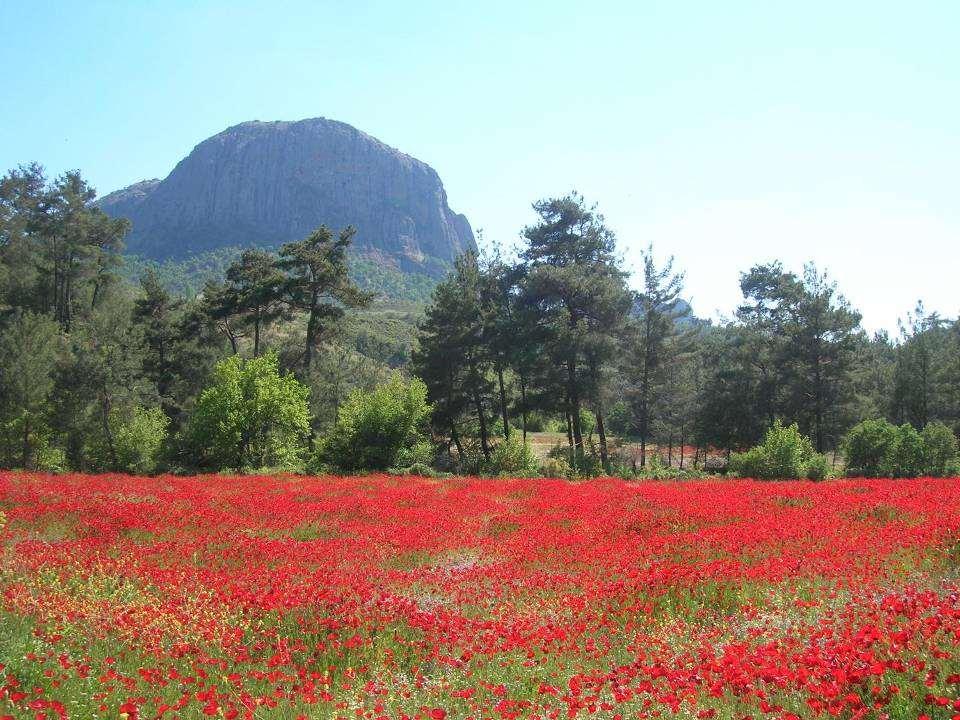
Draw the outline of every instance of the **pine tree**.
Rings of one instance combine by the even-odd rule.
[[[525,261],[524,302],[536,311],[548,333],[543,351],[556,358],[564,369],[563,393],[572,455],[575,462],[585,454],[581,415],[584,388],[589,392],[588,403],[596,407],[601,396],[602,370],[609,357],[606,347],[608,338],[615,336],[630,303],[625,281],[626,277],[615,255],[615,238],[595,209],[587,207],[582,196],[573,193],[565,197],[540,201],[532,206],[539,216],[539,223],[526,228],[523,233],[528,245],[522,254]],[[588,361],[588,353],[593,360],[593,368]]]
[[[671,358],[671,340],[677,336],[679,320],[689,313],[689,306],[682,302],[680,296],[683,286],[683,274],[673,272],[673,257],[669,258],[663,267],[657,267],[651,245],[643,255],[644,266],[643,289],[636,296],[636,319],[632,322],[629,335],[626,373],[631,379],[630,397],[633,403],[637,430],[640,440],[640,466],[646,464],[646,448],[655,416],[654,399],[657,387],[664,381],[663,371]]]
[[[281,246],[278,267],[288,274],[283,287],[283,298],[290,307],[307,313],[307,325],[303,358],[304,375],[309,375],[314,354],[325,330],[342,317],[347,308],[356,309],[368,306],[373,298],[372,294],[361,291],[348,276],[347,251],[356,232],[353,227],[347,227],[335,237],[329,228],[323,225],[303,240]]]

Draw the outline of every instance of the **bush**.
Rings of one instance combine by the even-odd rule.
[[[767,431],[763,443],[745,452],[732,454],[728,470],[731,474],[758,479],[822,479],[829,474],[829,461],[823,456],[816,453],[809,438],[800,433],[797,423],[785,427],[778,418]]]
[[[770,476],[768,457],[763,447],[758,446],[741,453],[732,453],[728,465],[728,472],[739,477],[758,478],[766,478]]]
[[[921,434],[909,424],[894,426],[883,418],[861,422],[848,433],[843,445],[847,463],[847,476],[884,477],[949,476],[957,473],[958,446],[956,437],[950,427],[935,421],[927,424]]]
[[[110,423],[114,440],[117,470],[138,474],[152,474],[159,468],[161,457],[167,438],[169,419],[160,407],[150,408],[136,407],[126,420],[122,420],[118,414],[111,414]]]
[[[543,413],[538,411],[530,411],[527,415],[527,432],[566,432],[562,422],[554,418],[549,417]],[[519,415],[514,422],[521,422]]]
[[[434,445],[431,441],[423,439],[409,446],[405,446],[401,447],[397,454],[396,461],[398,466],[403,467],[410,467],[416,465],[430,466],[433,462],[436,453]]]
[[[293,470],[302,468],[302,457],[310,429],[308,401],[309,390],[292,375],[280,372],[278,357],[274,352],[248,361],[235,355],[218,363],[214,371],[214,384],[203,391],[198,400],[186,431],[185,441],[195,454],[195,461],[208,468],[241,470],[245,467],[272,467]]]
[[[431,461],[433,452],[425,428],[432,409],[426,400],[427,392],[425,384],[418,378],[406,380],[398,373],[394,373],[388,381],[371,392],[357,390],[350,394],[340,409],[336,422],[330,433],[320,444],[309,469],[315,471],[328,467],[341,471],[382,470]]]
[[[924,444],[922,435],[910,424],[903,424],[897,428],[884,458],[883,475],[888,477],[905,478],[917,477],[923,473],[924,467]]]
[[[421,463],[415,463],[407,467],[391,468],[386,471],[392,475],[428,477],[450,477],[451,475],[447,473],[441,473],[435,470],[429,465]]]
[[[548,457],[541,465],[540,472],[541,476],[549,478],[572,478],[574,474],[567,458],[563,456],[557,457]]]
[[[886,460],[897,434],[897,428],[883,418],[863,421],[852,428],[845,437],[842,446],[846,461],[846,474],[850,476],[879,477],[887,474]]]
[[[37,424],[27,433],[28,441],[28,457],[26,466],[21,469],[32,469],[44,472],[58,473],[67,471],[68,467],[66,454],[62,448],[55,445],[52,430],[45,424]],[[5,463],[5,467],[17,467],[22,466],[25,417],[21,416],[5,423],[0,423],[0,462]]]
[[[540,467],[539,461],[528,445],[521,440],[517,435],[513,434],[509,439],[502,440],[492,451],[488,460],[483,463],[482,468],[483,474],[492,475],[507,475],[517,477],[533,477],[539,475]]]
[[[806,478],[810,480],[824,480],[830,477],[833,470],[832,465],[826,455],[822,454],[814,453],[807,466]]]
[[[958,441],[952,430],[944,424],[935,421],[927,424],[924,428],[922,435],[924,449],[923,454],[924,474],[933,477],[947,477],[956,475],[958,471]]]
[[[659,454],[653,454],[648,457],[644,466],[638,467],[634,476],[638,479],[661,480],[672,479],[677,477],[682,473],[676,468],[674,468],[667,464]]]

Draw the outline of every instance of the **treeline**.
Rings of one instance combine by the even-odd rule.
[[[338,407],[355,388],[372,389],[409,357],[410,340],[397,336],[410,322],[389,313],[361,317],[355,311],[369,306],[374,296],[359,289],[348,274],[347,253],[354,231],[350,227],[336,234],[323,226],[304,240],[283,245],[276,254],[257,250],[244,251],[219,281],[209,281],[193,299],[173,296],[150,270],[134,285],[123,281],[122,240],[129,228],[127,221],[110,218],[91,204],[96,194],[76,171],[48,181],[41,167],[32,164],[9,172],[0,184],[0,466],[95,471],[217,470],[255,463],[301,468],[312,443],[335,423]],[[290,434],[289,412],[300,417]],[[227,453],[221,446],[232,443],[241,450]],[[303,406],[290,410],[290,399]]]
[[[649,443],[659,446],[654,460],[683,468],[688,446],[693,445],[693,463],[723,468],[732,451],[759,444],[778,420],[797,424],[798,432],[812,440],[810,452],[831,454],[830,465],[836,467],[846,433],[860,421],[877,417],[922,430],[935,420],[956,434],[960,420],[960,322],[925,312],[920,304],[908,316],[896,341],[883,332],[869,337],[861,327],[861,317],[826,275],[810,264],[799,277],[776,263],[755,266],[740,276],[743,299],[733,319],[716,325],[695,319],[683,299],[683,278],[670,259],[660,264],[648,248],[634,291],[617,255],[614,235],[581,196],[574,194],[534,204],[539,221],[524,229],[515,260],[509,262],[498,249],[482,257],[461,257],[450,277],[437,288],[423,322],[413,371],[426,381],[434,408],[433,424],[467,466],[489,457],[496,437],[543,429],[544,418],[557,418],[566,442],[552,454],[579,472],[636,473],[649,464]],[[610,448],[609,434],[635,439],[638,447]]]
[[[0,466],[57,470],[150,472],[279,468],[317,472],[397,469],[470,473],[651,475],[724,468],[731,453],[758,444],[780,420],[811,439],[807,465],[839,464],[851,448],[873,448],[850,466],[869,472],[930,455],[905,428],[911,426],[927,445],[957,431],[960,420],[960,324],[916,308],[905,320],[899,337],[866,336],[857,313],[824,274],[809,265],[800,277],[775,264],[755,266],[742,275],[743,302],[732,319],[717,325],[696,319],[683,299],[683,274],[645,251],[641,276],[632,279],[619,258],[615,238],[602,217],[577,194],[536,203],[537,222],[524,229],[520,248],[461,257],[419,318],[381,306],[352,279],[347,255],[354,231],[322,228],[273,252],[246,249],[194,295],[175,295],[150,267],[131,284],[121,251],[129,223],[108,217],[94,206],[94,192],[76,171],[50,181],[36,164],[11,171],[0,182]],[[897,432],[866,428],[898,449],[879,451],[863,438],[862,420],[888,420]],[[545,461],[534,456],[526,442],[530,432],[553,431],[557,440]],[[766,449],[747,457],[756,467],[771,468]],[[844,438],[859,426],[859,444]]]

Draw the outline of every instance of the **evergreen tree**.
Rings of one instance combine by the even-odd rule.
[[[469,407],[476,421],[480,442],[480,450],[485,459],[489,459],[491,448],[487,409],[493,386],[488,377],[489,353],[485,345],[482,305],[482,279],[476,256],[469,253],[457,259],[453,273],[436,288],[433,300],[419,329],[419,347],[414,356],[414,370],[426,382],[430,403],[435,407],[434,422],[449,432],[451,440],[457,447],[461,461],[465,456],[460,427],[465,410]]]
[[[37,465],[38,450],[46,442],[49,431],[50,399],[54,389],[54,375],[60,346],[57,322],[45,316],[17,309],[3,326],[0,335],[0,433],[3,464],[8,467],[14,465],[27,469],[34,469]]]
[[[623,318],[629,309],[629,296],[625,282],[626,276],[615,255],[615,237],[595,209],[587,207],[582,196],[572,193],[566,197],[544,200],[533,204],[540,221],[522,232],[528,244],[522,255],[525,262],[524,302],[536,310],[549,334],[545,350],[559,361],[565,373],[563,389],[572,455],[575,461],[585,454],[581,414],[584,388],[589,387],[590,403],[596,407],[603,368],[609,357],[605,349],[606,340],[616,335]],[[594,358],[594,367],[590,368],[587,360],[588,350]]]
[[[134,303],[133,314],[134,320],[141,328],[143,334],[144,346],[143,370],[146,377],[153,383],[168,414],[173,415],[172,387],[174,380],[175,346],[178,334],[177,317],[181,308],[181,302],[174,299],[160,283],[155,272],[151,268],[140,278],[141,294]]]
[[[225,290],[225,299],[230,310],[239,315],[242,323],[252,328],[253,346],[253,356],[258,357],[261,353],[261,335],[264,328],[284,315],[285,307],[282,300],[285,278],[276,265],[276,258],[270,253],[260,250],[251,249],[243,252],[238,260],[231,264],[226,273],[227,284]]]
[[[372,294],[361,291],[348,276],[347,252],[356,231],[348,226],[335,237],[329,228],[323,225],[305,239],[281,246],[278,267],[288,273],[283,288],[284,298],[291,308],[307,312],[307,325],[303,358],[303,369],[308,376],[317,346],[326,330],[344,315],[345,309],[367,307],[373,299]]]
[[[636,427],[640,440],[640,466],[646,464],[646,447],[655,417],[653,403],[657,387],[664,382],[664,372],[679,345],[671,342],[678,336],[678,321],[689,313],[689,306],[681,302],[680,294],[683,287],[683,273],[674,273],[672,256],[660,269],[656,266],[651,245],[644,254],[643,288],[636,297],[636,317],[631,324],[629,336],[626,372],[631,380],[630,396],[633,403]]]

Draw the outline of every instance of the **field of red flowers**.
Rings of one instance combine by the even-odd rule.
[[[938,480],[765,483],[737,481],[650,482],[392,478],[380,476],[342,478],[53,476],[0,473],[0,718],[529,718],[960,718],[960,481]]]

